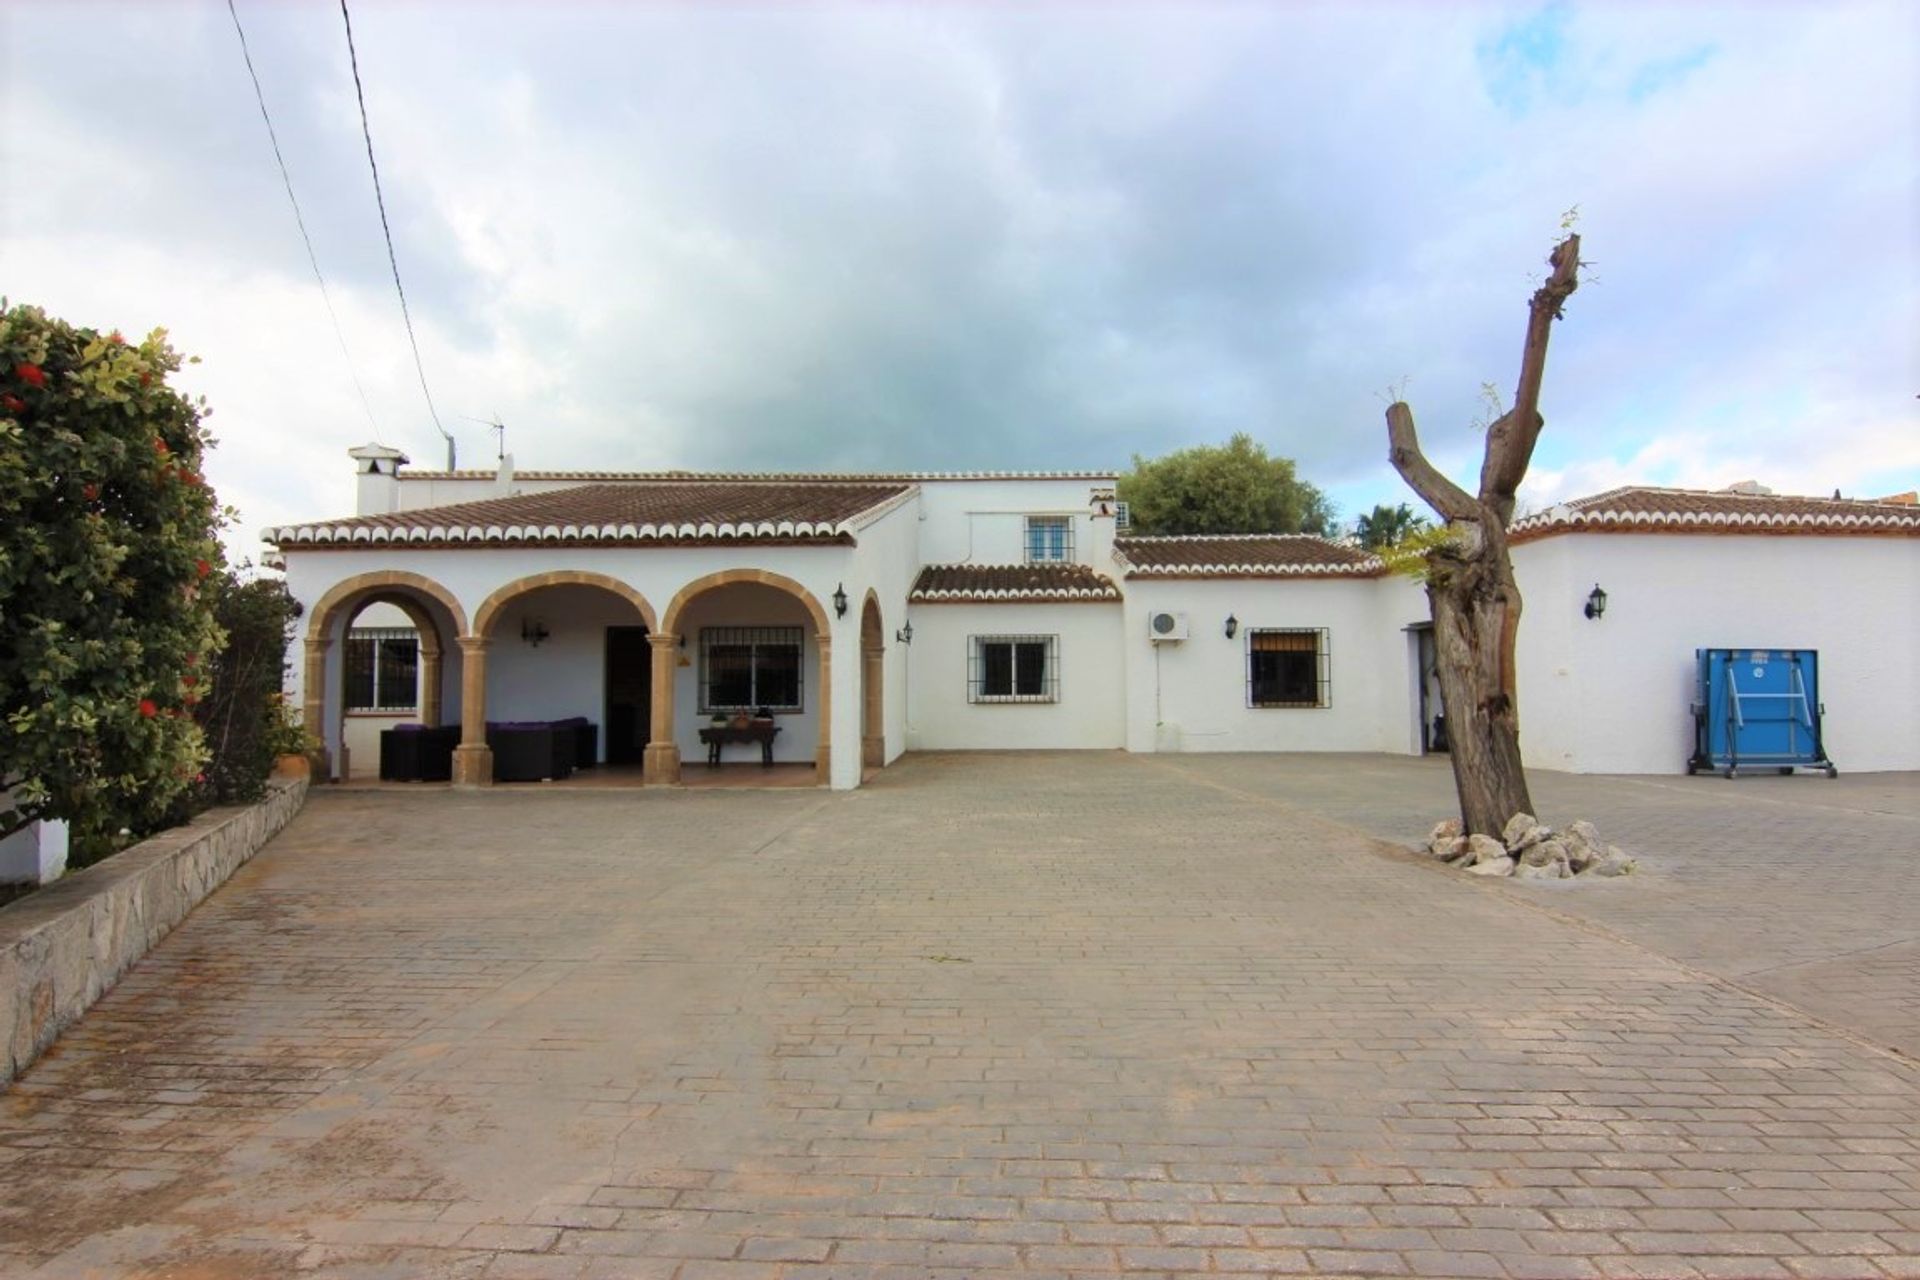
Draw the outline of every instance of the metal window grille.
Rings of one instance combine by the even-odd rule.
[[[968,698],[972,703],[1053,703],[1059,701],[1058,635],[1016,635],[1012,636],[973,636],[969,638]]]
[[[1114,506],[1115,524],[1116,530],[1126,530],[1132,527],[1130,504],[1126,501],[1115,501]]]
[[[700,631],[699,710],[703,713],[766,709],[778,712],[797,712],[803,709],[803,636],[801,627],[708,627]]]
[[[1028,563],[1072,562],[1074,558],[1073,519],[1065,516],[1031,516],[1026,518],[1025,535],[1025,558]]]
[[[406,628],[356,628],[349,632],[345,653],[345,676],[346,710],[355,712],[386,711],[412,711],[418,707],[419,647],[417,632]]]
[[[1327,629],[1285,629],[1259,628],[1248,631],[1246,677],[1248,706],[1255,708],[1325,708],[1330,706],[1331,684],[1329,634]]]

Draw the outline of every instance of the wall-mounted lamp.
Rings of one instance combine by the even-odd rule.
[[[1230,640],[1236,637],[1239,626],[1238,619],[1230,613],[1224,624],[1224,635]]]
[[[843,584],[838,584],[832,598],[837,617],[845,617],[848,611],[849,603]]]
[[[523,616],[521,630],[521,639],[535,648],[550,637],[550,632],[542,620]]]
[[[910,621],[896,631],[896,640],[901,643],[911,645],[913,637],[913,628]]]
[[[1584,611],[1585,616],[1589,619],[1597,620],[1603,616],[1606,609],[1608,598],[1606,592],[1596,583],[1586,600]]]

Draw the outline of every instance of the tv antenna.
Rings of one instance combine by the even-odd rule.
[[[504,460],[504,434],[507,427],[496,412],[491,419],[476,418],[469,415],[460,415],[467,420],[489,426],[496,434],[496,450],[497,460]]]

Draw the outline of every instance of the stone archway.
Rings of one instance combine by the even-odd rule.
[[[879,769],[885,766],[884,673],[884,626],[876,593],[869,588],[863,607],[861,626],[862,720],[862,769]]]
[[[656,631],[656,612],[644,595],[627,583],[609,575],[583,570],[554,570],[522,577],[493,590],[476,611],[471,632],[462,634],[459,641],[463,652],[462,681],[462,740],[455,752],[454,783],[461,786],[489,786],[493,780],[493,758],[487,743],[487,658],[493,626],[507,605],[529,593],[556,586],[586,586],[605,591],[631,604],[643,621],[650,635]]]
[[[435,602],[449,614],[455,639],[463,639],[468,626],[465,610],[451,591],[430,578],[407,571],[379,570],[348,577],[328,590],[310,610],[304,648],[302,717],[309,733],[321,743],[320,775],[331,778],[336,757],[326,739],[327,663],[336,624],[349,621],[366,605],[377,602],[393,603],[404,611],[420,635],[421,718],[426,724],[437,725],[441,715],[441,669],[447,645],[431,612],[422,605],[422,598]],[[343,741],[338,762],[343,778],[349,766]]]
[[[818,733],[815,755],[816,781],[821,785],[831,784],[831,626],[826,611],[809,590],[797,581],[772,571],[755,569],[732,569],[709,574],[686,584],[676,593],[662,617],[660,628],[653,635],[653,725],[644,768],[647,781],[678,782],[681,762],[674,734],[676,661],[681,617],[692,600],[714,589],[735,584],[755,584],[772,587],[794,598],[805,608],[814,626],[817,651]]]

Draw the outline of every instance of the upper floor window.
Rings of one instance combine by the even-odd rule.
[[[1072,517],[1063,516],[1031,516],[1026,518],[1025,535],[1025,558],[1028,563],[1055,562],[1071,562],[1074,558]]]
[[[775,712],[796,712],[802,710],[802,628],[795,627],[707,627],[700,631],[700,712],[768,709]]]
[[[418,635],[408,628],[357,628],[350,631],[345,649],[345,676],[346,710],[356,711],[406,712],[416,709],[418,702]]]
[[[1321,708],[1330,706],[1330,658],[1327,629],[1251,629],[1248,634],[1248,705],[1252,707],[1288,707]]]

